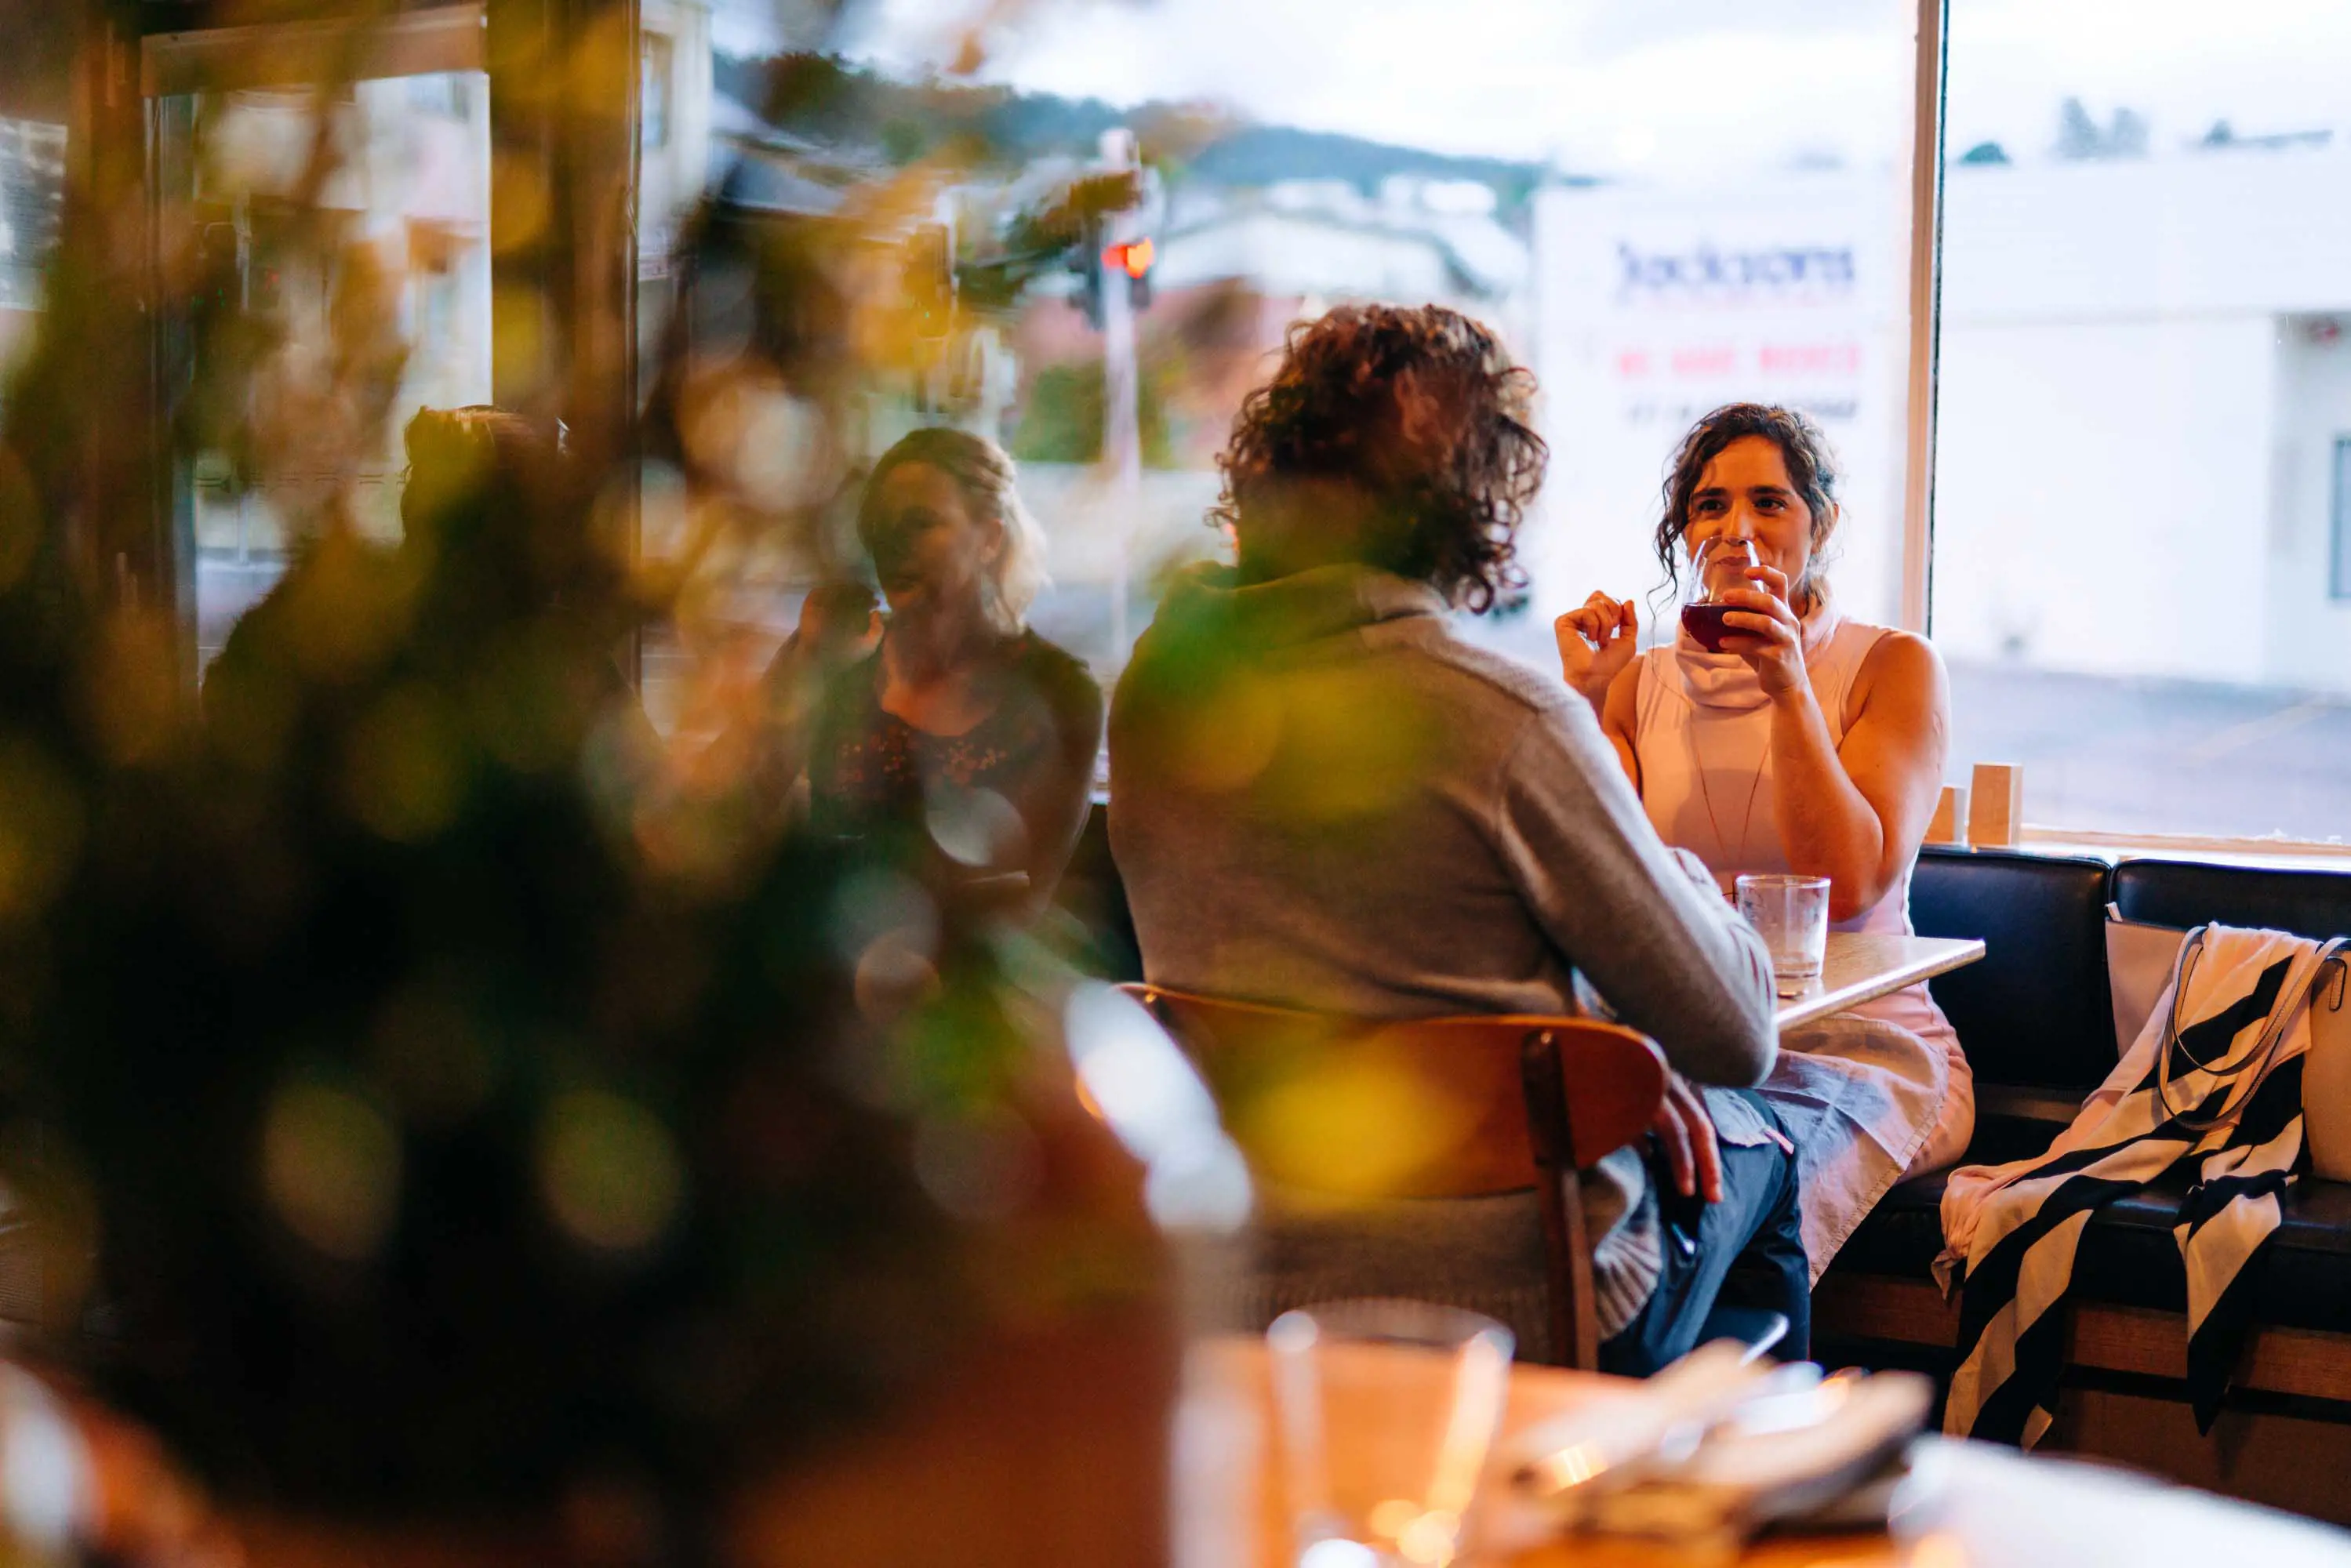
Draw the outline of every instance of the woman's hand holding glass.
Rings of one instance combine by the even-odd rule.
[[[1721,649],[1740,657],[1755,671],[1766,693],[1777,698],[1804,690],[1808,680],[1803,656],[1802,622],[1790,604],[1791,590],[1786,575],[1775,567],[1759,565],[1746,569],[1745,574],[1753,586],[1729,590],[1720,599],[1732,609],[1723,617],[1726,632]]]
[[[1638,617],[1633,600],[1619,601],[1594,591],[1583,606],[1556,617],[1554,628],[1564,681],[1597,708],[1604,707],[1610,685],[1630,664],[1637,648]]]

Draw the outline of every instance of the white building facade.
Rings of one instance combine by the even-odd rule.
[[[1426,301],[1450,305],[1487,321],[1517,349],[1525,343],[1529,244],[1499,221],[1494,192],[1480,183],[1395,176],[1369,196],[1343,180],[1293,180],[1255,189],[1212,189],[1178,193],[1159,236],[1154,282],[1166,290],[1238,279],[1267,297],[1301,298],[1311,308],[1348,300]]]
[[[2337,323],[2351,317],[2351,154],[2325,149],[2218,152],[2144,162],[1954,169],[1949,182],[1938,458],[1935,636],[1954,656],[2020,658],[2048,668],[2351,690],[2351,601],[2331,598],[2330,558],[2345,521],[2332,475],[2335,440],[2351,434],[2351,351]]]

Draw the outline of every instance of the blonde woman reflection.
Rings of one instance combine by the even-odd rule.
[[[1025,612],[1043,582],[1043,535],[1017,496],[1013,462],[995,443],[948,427],[913,432],[879,458],[867,485],[857,522],[890,612],[877,649],[829,682],[808,759],[811,822],[820,833],[895,841],[957,894],[1016,911],[1034,911],[1051,894],[1083,825],[1103,725],[1103,695],[1082,663],[1028,628]]]
[[[1720,653],[1708,653],[1688,633],[1637,655],[1635,605],[1598,594],[1555,623],[1565,679],[1593,704],[1659,836],[1700,855],[1728,889],[1739,872],[1792,872],[1829,877],[1834,930],[1907,933],[1911,871],[1938,794],[1948,748],[1949,699],[1941,662],[1924,638],[1843,617],[1824,579],[1823,553],[1840,519],[1835,457],[1816,425],[1792,410],[1742,402],[1713,411],[1685,436],[1673,462],[1654,545],[1670,579],[1716,538],[1750,540],[1757,560],[1747,589],[1733,591]],[[1921,984],[1790,1037],[1763,1091],[1798,1141],[1807,1250],[1815,1279],[1867,1209],[1899,1178],[1954,1164],[1973,1133],[1972,1077],[1953,1030]]]

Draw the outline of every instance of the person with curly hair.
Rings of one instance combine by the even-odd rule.
[[[1792,1170],[1776,1121],[1751,1093],[1776,1053],[1769,957],[1696,862],[1669,852],[1645,818],[1587,704],[1547,677],[1464,640],[1447,612],[1489,608],[1520,581],[1514,542],[1548,456],[1528,419],[1533,384],[1487,329],[1448,308],[1348,306],[1293,329],[1273,378],[1245,399],[1225,455],[1218,517],[1232,531],[1236,564],[1202,569],[1176,585],[1136,648],[1112,704],[1110,831],[1150,982],[1176,989],[1363,1018],[1573,1013],[1576,970],[1600,985],[1627,1023],[1656,1038],[1675,1071],[1655,1151],[1619,1150],[1583,1187],[1606,1368],[1646,1373],[1691,1348],[1718,1299],[1788,1312],[1801,1352],[1807,1317]],[[1290,1305],[1335,1296],[1402,1295],[1463,1305],[1509,1321],[1533,1358],[1558,1359],[1544,1322],[1539,1211],[1533,1194],[1465,1200],[1391,1199],[1337,1217],[1313,1213],[1264,1192],[1242,1313],[1262,1323]],[[1686,1194],[1674,1226],[1661,1218],[1660,1186]]]
[[[1938,656],[1925,638],[1843,616],[1823,567],[1841,516],[1836,455],[1813,421],[1788,408],[1741,402],[1712,411],[1686,434],[1670,464],[1654,548],[1669,583],[1714,539],[1746,541],[1755,552],[1714,652],[1684,628],[1676,641],[1636,655],[1635,604],[1599,593],[1555,623],[1565,677],[1591,703],[1656,831],[1713,865],[1727,891],[1740,872],[1793,872],[1829,878],[1833,930],[1907,934],[1909,878],[1941,785],[1950,722],[1947,681]],[[1952,1028],[1922,983],[1827,1020],[1792,1040],[1764,1089],[1795,1133],[1802,1172],[1807,1249],[1816,1278],[1856,1224],[1898,1179],[1952,1165],[1973,1133],[1972,1074]]]

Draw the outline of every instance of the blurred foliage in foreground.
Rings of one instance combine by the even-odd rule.
[[[507,465],[442,462],[397,546],[371,541],[329,505],[278,588],[241,626],[197,706],[184,693],[174,611],[120,591],[106,547],[150,504],[148,434],[138,423],[141,308],[184,309],[202,277],[167,256],[150,299],[135,214],[76,192],[37,344],[6,395],[0,486],[0,1166],[38,1216],[45,1343],[229,1495],[357,1513],[474,1515],[540,1506],[585,1476],[706,1490],[850,1420],[926,1370],[973,1321],[1026,1314],[1134,1277],[1111,1235],[1036,1226],[1040,1148],[1018,1110],[1034,1025],[987,939],[953,929],[923,888],[893,869],[787,833],[738,748],[669,747],[645,725],[615,653],[677,586],[644,579],[606,512],[612,478],[566,460]],[[248,468],[267,470],[270,433],[246,426],[252,361],[225,354],[162,415],[169,430],[242,430]],[[350,289],[348,313],[389,308]],[[350,320],[354,342],[390,323]]]

